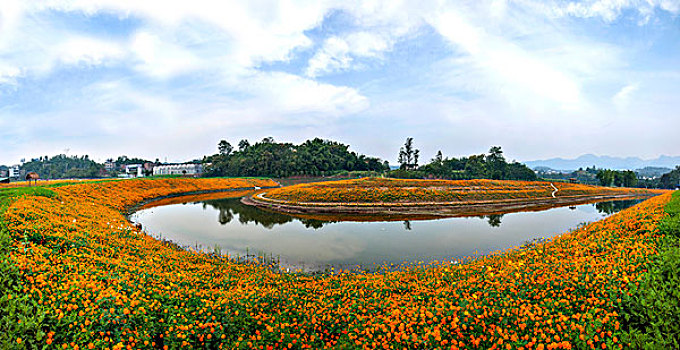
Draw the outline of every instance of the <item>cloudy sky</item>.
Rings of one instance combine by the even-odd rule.
[[[271,135],[276,141],[300,142],[316,136],[350,144],[353,150],[396,162],[397,150],[410,135],[426,160],[440,149],[449,157],[485,152],[491,145],[501,145],[508,158],[522,161],[560,156],[573,157],[586,153],[651,158],[663,154],[680,156],[680,0],[606,0],[577,2],[556,0],[460,1],[280,1],[2,0],[0,4],[0,164],[15,164],[21,159],[62,153],[88,155],[97,160],[124,155],[180,162],[214,153],[220,138],[235,144],[245,138],[253,142]]]

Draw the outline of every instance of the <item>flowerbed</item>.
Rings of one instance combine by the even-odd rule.
[[[304,184],[270,190],[258,199],[270,200],[279,202],[308,205],[326,204],[361,205],[397,203],[397,204],[440,203],[457,203],[504,200],[551,198],[554,192],[555,197],[608,196],[658,194],[664,192],[657,190],[622,188],[614,188],[565,183],[488,180],[402,180],[371,178]]]
[[[29,345],[65,348],[377,348],[527,348],[622,348],[619,310],[622,298],[645,270],[648,257],[655,254],[660,236],[656,228],[671,194],[660,195],[603,220],[555,238],[546,243],[521,250],[513,250],[455,265],[447,263],[374,274],[344,274],[321,276],[277,273],[257,265],[235,263],[231,259],[182,250],[134,230],[120,212],[141,200],[173,193],[219,188],[265,186],[250,180],[138,180],[74,185],[54,189],[54,195],[23,196],[15,198],[2,217],[11,238],[10,261],[18,269],[24,296],[36,305],[39,314],[15,317],[44,316],[38,323],[44,335],[9,334],[15,348]],[[18,295],[2,295],[4,301]]]

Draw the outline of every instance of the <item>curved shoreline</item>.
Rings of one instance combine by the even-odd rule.
[[[353,205],[330,203],[315,203],[308,205],[293,204],[269,199],[263,200],[260,194],[243,197],[240,201],[244,204],[258,207],[262,209],[288,214],[309,215],[338,215],[361,216],[370,215],[393,216],[403,219],[408,217],[427,218],[473,216],[499,214],[526,211],[538,211],[558,207],[609,201],[633,199],[648,199],[659,194],[613,195],[594,195],[559,197],[545,197],[533,199],[515,199],[453,203],[393,203],[387,204],[357,203]]]
[[[131,206],[125,209],[122,214],[129,220],[130,216],[141,209],[145,206],[156,201],[160,201],[165,199],[199,195],[206,194],[217,193],[221,193],[245,191],[255,191],[261,189],[266,189],[279,188],[276,186],[262,187],[258,187],[252,186],[254,187],[231,188],[225,189],[201,190],[169,194],[148,199],[146,199]]]

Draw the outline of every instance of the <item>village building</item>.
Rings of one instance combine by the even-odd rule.
[[[11,178],[17,179],[21,177],[21,173],[19,165],[15,165],[8,167],[8,177]]]
[[[144,173],[143,172],[144,168],[142,164],[129,164],[125,166],[125,176],[128,177],[143,177]]]
[[[197,176],[203,174],[203,168],[201,164],[186,163],[184,164],[176,164],[158,165],[153,168],[153,176],[164,175],[188,175]]]
[[[115,170],[116,164],[114,160],[112,159],[107,159],[105,163],[104,164],[105,170],[108,172]]]

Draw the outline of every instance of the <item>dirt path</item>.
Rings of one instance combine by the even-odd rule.
[[[555,193],[558,192],[558,188],[557,188],[552,184],[554,183],[550,183],[550,185],[554,190],[551,194],[552,197],[555,198],[556,198]]]

